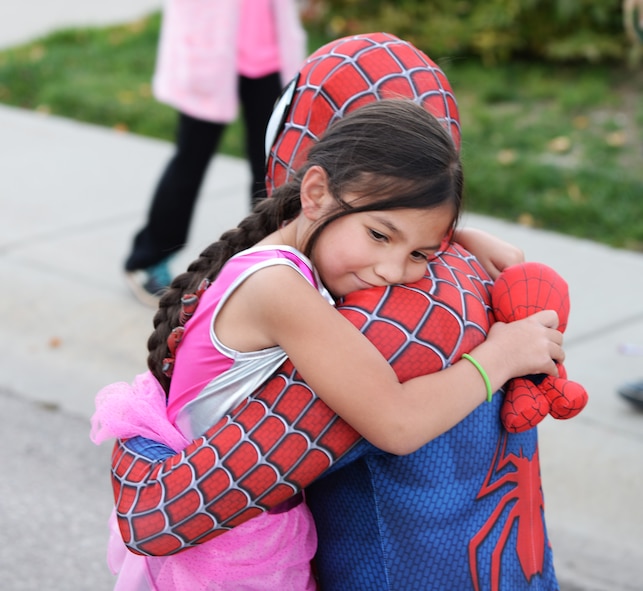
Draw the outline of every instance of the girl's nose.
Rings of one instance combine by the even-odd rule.
[[[378,263],[375,267],[375,274],[379,277],[387,284],[397,284],[405,282],[406,268],[405,262],[391,258],[386,258]]]

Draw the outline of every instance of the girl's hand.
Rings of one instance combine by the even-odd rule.
[[[524,262],[524,253],[518,248],[509,243],[481,230],[470,228],[461,228],[456,230],[454,237],[454,241],[460,244],[467,250],[475,255],[492,279],[496,279],[503,269],[510,266]]]
[[[558,329],[558,314],[551,310],[544,310],[521,320],[508,323],[496,322],[491,328],[486,341],[474,349],[472,354],[482,365],[492,379],[492,383],[496,389],[503,385],[509,379],[526,375],[543,373],[556,376],[558,373],[555,361],[562,363],[566,357],[562,346],[563,336]]]

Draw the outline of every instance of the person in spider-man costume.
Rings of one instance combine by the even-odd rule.
[[[170,555],[198,545],[303,491],[315,518],[319,539],[316,567],[322,590],[368,589],[558,590],[545,523],[536,429],[510,434],[500,423],[501,396],[494,396],[455,427],[407,457],[392,456],[374,448],[316,398],[288,362],[268,384],[178,453],[141,436],[116,441],[112,470],[118,523],[125,543],[133,552],[154,556]],[[460,130],[456,103],[445,75],[427,56],[402,40],[383,33],[341,39],[322,48],[308,59],[292,89],[282,124],[277,127],[268,162],[268,186],[284,182],[307,147],[337,116],[366,102],[397,96],[414,98],[442,120],[459,145]],[[355,292],[337,307],[381,349],[402,380],[448,366],[484,339],[492,320],[490,303],[491,278],[475,258],[454,242],[429,264],[425,278],[417,284]]]

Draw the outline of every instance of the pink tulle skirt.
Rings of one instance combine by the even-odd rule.
[[[107,561],[112,573],[119,575],[114,591],[230,591],[278,590],[283,591],[314,591],[316,587],[311,571],[310,563],[316,550],[317,540],[313,517],[304,502],[286,511],[277,513],[264,513],[205,543],[171,556],[163,557],[145,557],[130,552],[123,543],[113,511],[109,522],[110,532]],[[165,444],[177,451],[184,448],[188,443],[182,435],[167,419],[165,411],[165,396],[157,380],[148,372],[137,377],[133,384],[119,383],[108,386],[100,391],[96,399],[96,412],[92,418],[91,440],[98,444],[115,437],[124,438],[140,435]]]
[[[287,512],[275,514],[265,513],[206,543],[168,557],[145,557],[130,553],[122,542],[114,514],[110,520],[110,540],[108,548],[108,566],[113,573],[119,575],[114,591],[141,591],[145,590],[174,591],[252,591],[263,590],[286,591],[312,591],[317,588],[311,574],[310,562],[316,549],[316,535],[311,515],[304,502]]]

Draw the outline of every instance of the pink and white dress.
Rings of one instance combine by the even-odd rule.
[[[126,438],[141,435],[179,451],[269,379],[288,357],[279,346],[247,353],[234,350],[221,343],[213,328],[216,317],[231,294],[252,274],[268,266],[287,265],[303,275],[332,306],[333,300],[321,283],[309,260],[296,249],[285,246],[253,247],[232,257],[202,296],[195,313],[185,325],[185,332],[177,353],[167,406],[162,388],[149,372],[137,377],[133,384],[118,383],[104,388],[97,396],[97,410],[92,420],[92,438],[97,444],[111,437]],[[124,545],[112,514],[108,562],[113,572],[119,574],[115,591],[171,590],[180,591],[256,590],[311,591],[317,588],[309,567],[317,546],[314,521],[306,504],[301,502],[268,511],[203,544],[174,555],[161,557],[142,556],[129,552]]]

